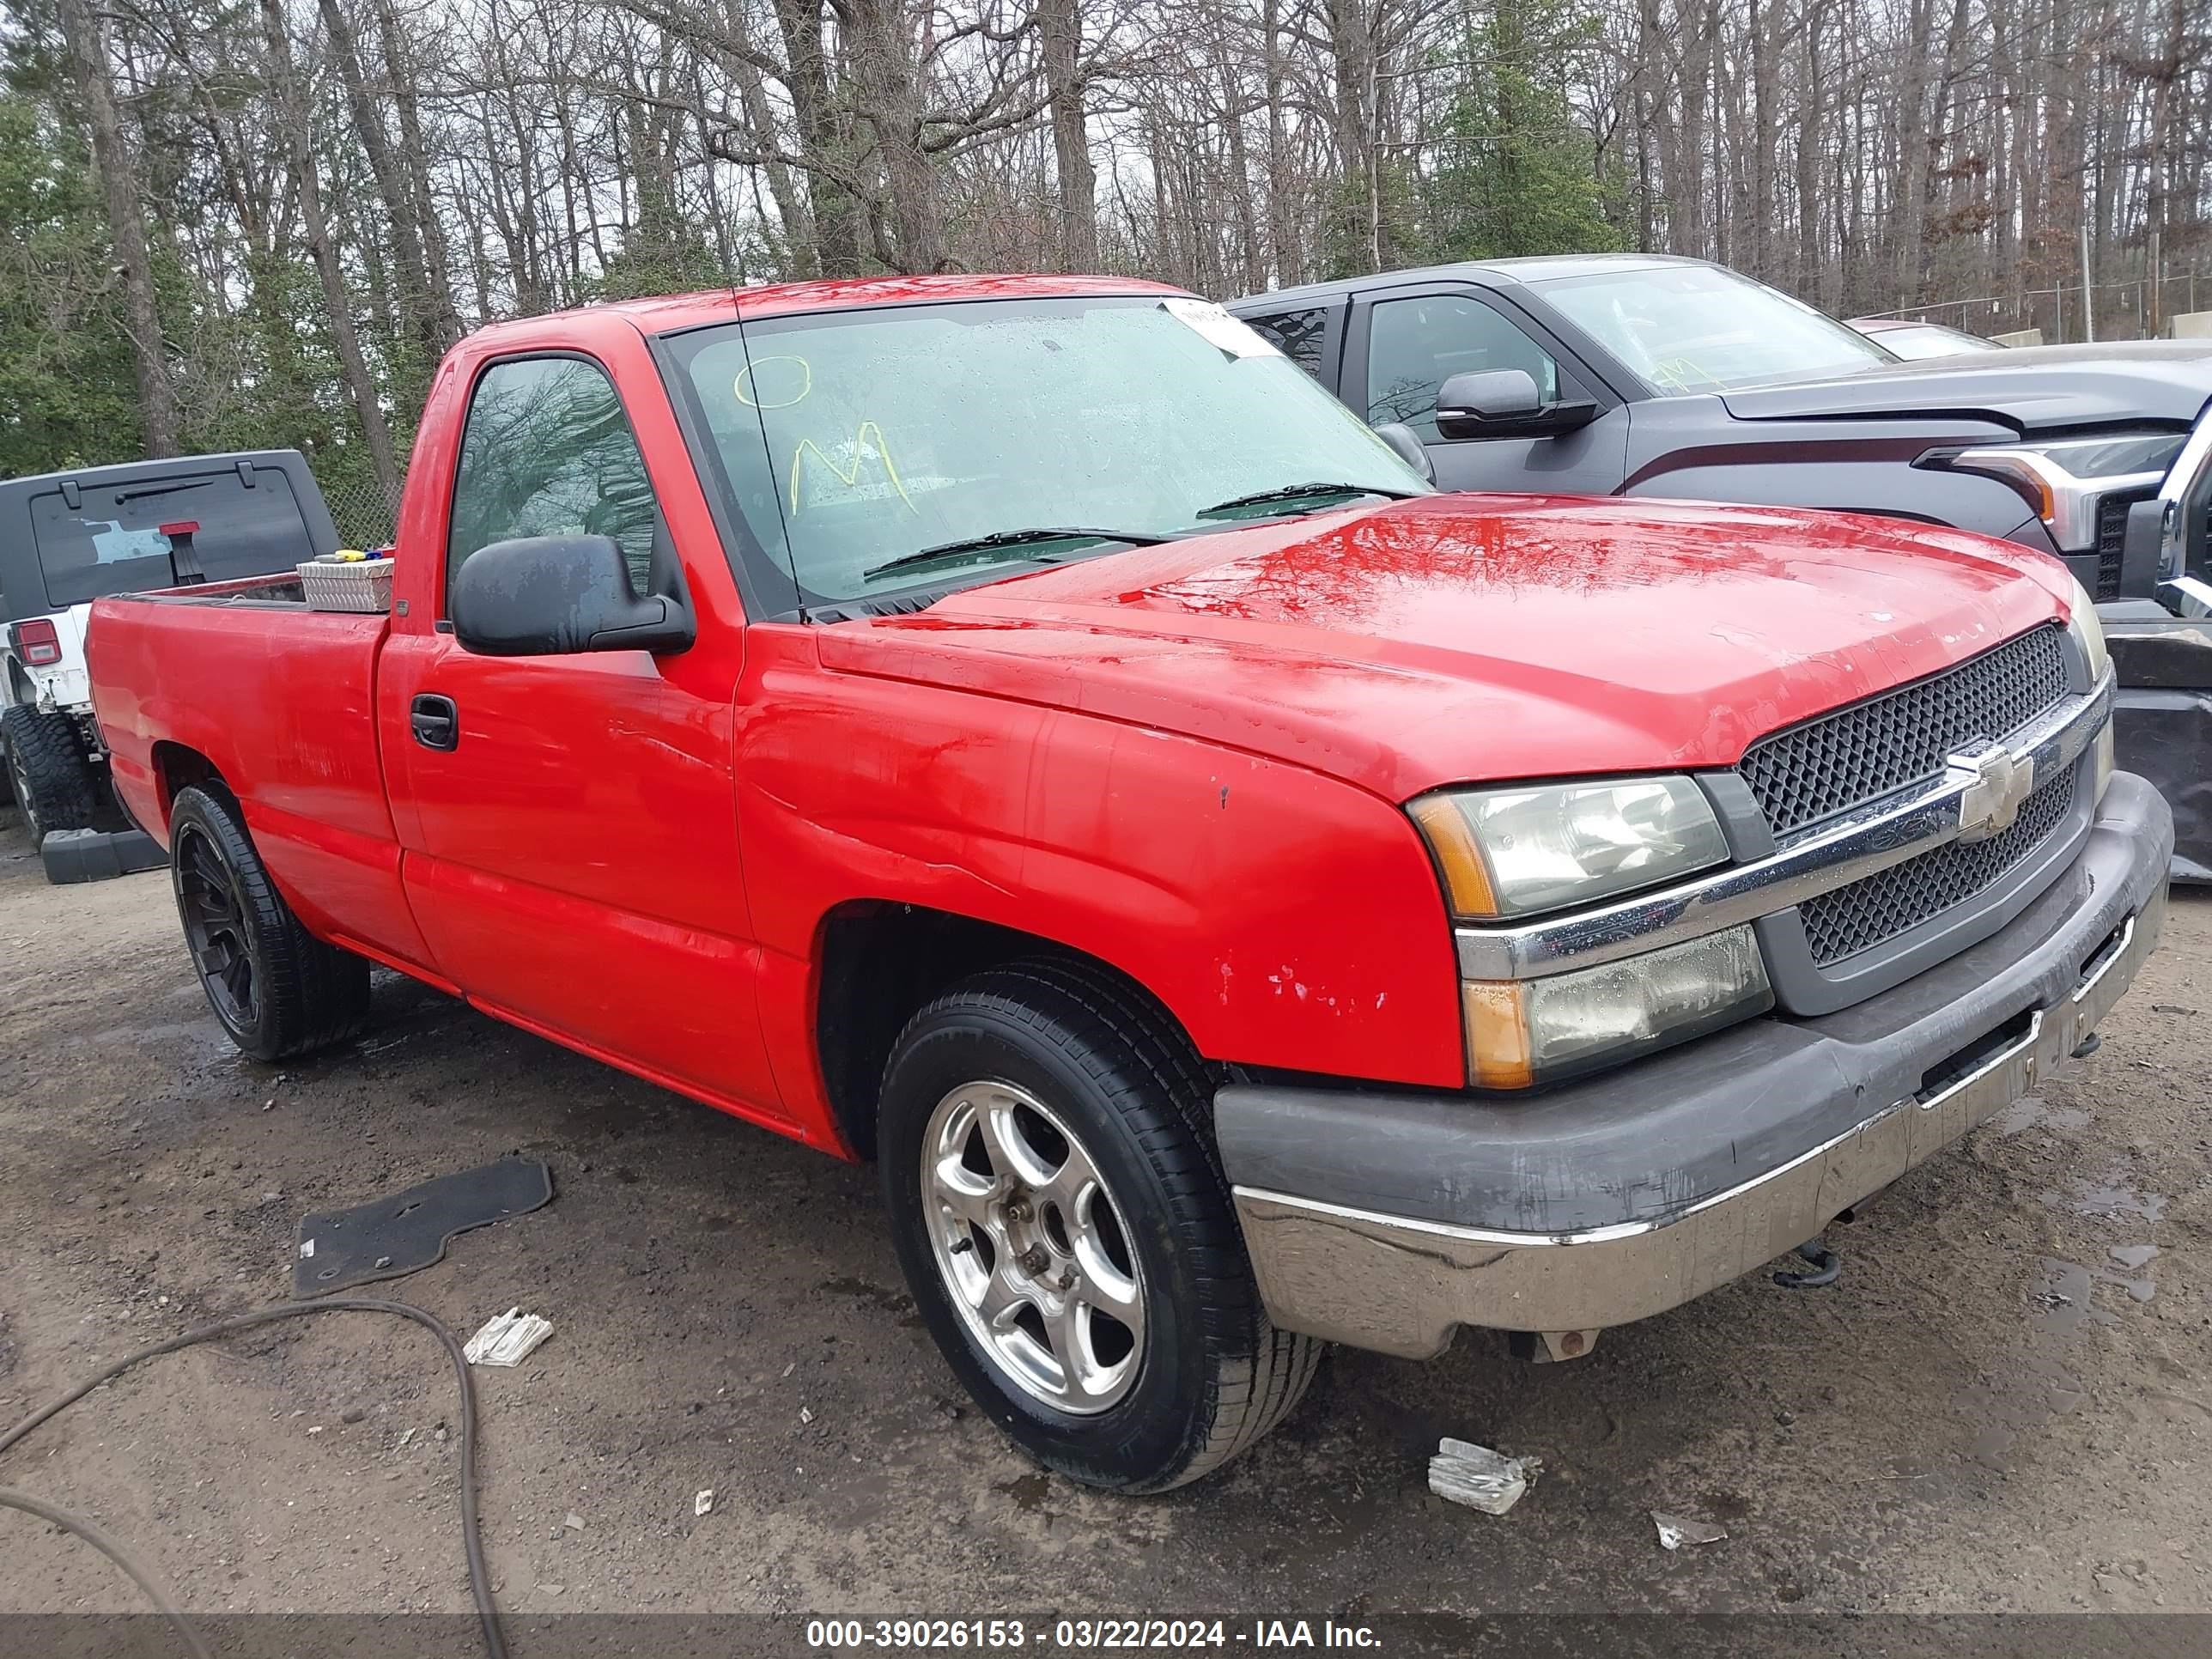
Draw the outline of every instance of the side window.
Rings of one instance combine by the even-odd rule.
[[[1444,381],[1457,374],[1518,368],[1529,372],[1546,403],[1560,397],[1560,372],[1555,361],[1527,333],[1494,308],[1464,295],[1428,295],[1376,303],[1370,310],[1367,368],[1367,418],[1371,425],[1396,422],[1409,425],[1426,443],[1438,441],[1434,416],[1437,392]]]
[[[1328,318],[1327,308],[1314,308],[1261,316],[1247,316],[1242,319],[1280,350],[1291,361],[1316,380],[1322,380],[1322,354]]]
[[[646,469],[614,387],[599,365],[572,358],[539,358],[497,363],[483,374],[471,398],[458,460],[447,550],[447,586],[467,557],[488,544],[514,538],[565,534],[602,534],[621,544],[638,593],[650,590],[656,526],[655,505]]]

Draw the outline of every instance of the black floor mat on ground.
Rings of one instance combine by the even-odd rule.
[[[304,1298],[411,1273],[441,1260],[448,1240],[462,1232],[535,1210],[551,1200],[554,1188],[549,1166],[537,1160],[507,1158],[478,1168],[431,1180],[392,1195],[343,1211],[308,1214],[301,1222],[295,1261],[295,1294]]]

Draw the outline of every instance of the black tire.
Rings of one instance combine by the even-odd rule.
[[[1323,1344],[1274,1328],[1262,1307],[1210,1132],[1210,1087],[1198,1056],[1164,1012],[1113,976],[1080,963],[1054,958],[1026,962],[976,975],[924,1006],[902,1033],[887,1066],[879,1124],[879,1167],[900,1261],[927,1328],[971,1395],[1045,1466],[1085,1484],[1129,1492],[1162,1492],[1201,1477],[1261,1439],[1293,1409],[1314,1376]],[[1134,1259],[1143,1334],[1121,1350],[1136,1363],[1120,1397],[1079,1415],[1046,1402],[977,1336],[951,1281],[956,1255],[998,1284],[994,1234],[972,1226],[972,1241],[945,1245],[936,1230],[965,1225],[926,1186],[925,1147],[958,1121],[955,1097],[980,1079],[986,1091],[1002,1085],[1047,1108],[1046,1137],[1064,1126],[1066,1142],[1094,1167],[1109,1201],[1110,1231]],[[1030,1249],[1009,1261],[1046,1261],[1042,1238],[1053,1204],[1018,1184],[1012,1191],[1036,1197]]]
[[[95,828],[102,789],[73,721],[68,717],[15,704],[0,714],[0,742],[4,742],[11,789],[26,817],[34,844],[53,831]]]
[[[364,959],[316,939],[307,931],[274,884],[257,853],[235,799],[219,786],[187,787],[176,797],[170,817],[172,880],[193,963],[214,1012],[239,1047],[255,1060],[273,1061],[301,1055],[353,1036],[365,1024],[369,1008],[369,966]]]

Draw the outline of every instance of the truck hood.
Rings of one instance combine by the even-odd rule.
[[[1941,669],[2063,612],[2068,576],[2056,561],[1985,538],[1866,517],[1661,501],[1463,495],[1435,496],[1195,537],[963,590],[916,614],[843,622],[817,629],[825,667],[969,690],[1172,732],[1318,769],[1399,800],[1448,782],[1731,765],[1757,736]]]
[[[2069,427],[2133,422],[2192,423],[2212,397],[2212,340],[2022,348],[1887,366],[1844,377],[1728,392],[1722,398],[1731,416],[1743,420],[1957,416],[1995,420],[2024,434]]]

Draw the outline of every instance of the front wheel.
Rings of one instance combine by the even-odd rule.
[[[1017,1441],[1047,1466],[1086,1484],[1129,1492],[1159,1492],[1197,1479],[1253,1444],[1291,1411],[1311,1379],[1322,1345],[1274,1328],[1262,1309],[1206,1126],[1207,1081],[1188,1043],[1159,1011],[1107,975],[1079,963],[1045,960],[984,972],[933,1000],[908,1024],[888,1065],[878,1127],[881,1170],[897,1254],[926,1324],[964,1386]]]
[[[369,981],[367,961],[310,935],[272,882],[257,852],[236,800],[222,789],[194,787],[178,793],[170,817],[172,880],[189,949],[212,1010],[241,1051],[264,1062],[290,1058],[341,1041],[360,1030],[368,1013]]]

